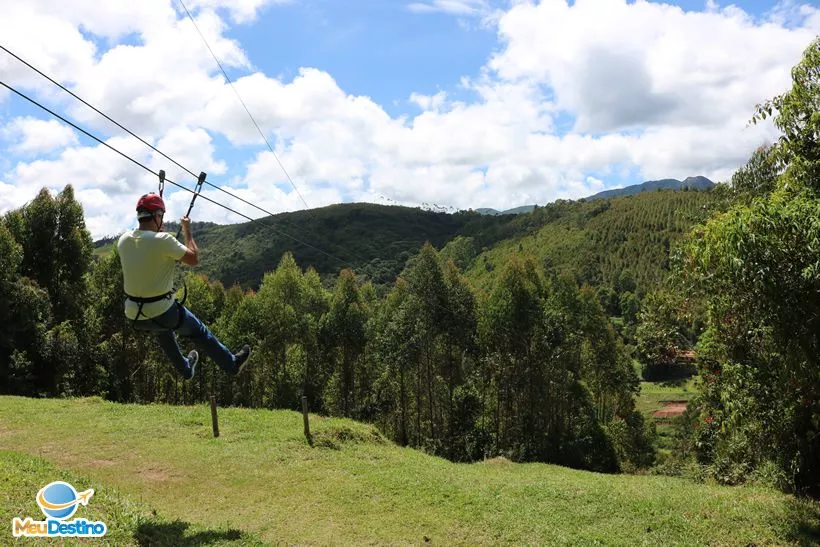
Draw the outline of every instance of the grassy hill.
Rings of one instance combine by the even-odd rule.
[[[654,422],[658,437],[657,441],[659,453],[662,457],[671,455],[675,449],[674,441],[675,431],[674,422],[682,411],[669,413],[670,406],[688,405],[690,400],[698,393],[697,378],[691,378],[687,380],[674,383],[650,382],[642,381],[640,385],[640,391],[636,399],[637,408],[643,416],[645,420]],[[657,416],[656,411],[666,411]]]
[[[28,456],[44,457],[97,491],[89,508],[108,520],[112,533],[139,545],[138,530],[147,531],[180,540],[173,544],[253,543],[257,537],[266,543],[413,544],[605,543],[610,545],[663,544],[800,544],[820,539],[820,505],[760,487],[723,487],[658,476],[603,475],[541,464],[513,464],[501,459],[474,464],[456,464],[387,442],[369,426],[346,420],[311,417],[312,447],[303,439],[301,414],[289,411],[220,409],[220,438],[212,438],[209,409],[203,405],[187,407],[120,405],[96,399],[29,399],[4,396],[0,400],[0,450],[13,450],[27,456],[0,452],[0,514],[5,519],[22,512],[36,516],[33,495],[44,482],[56,479],[64,472],[42,466]],[[146,515],[142,504],[150,504],[162,517]],[[190,525],[191,542],[182,533]]]
[[[124,546],[191,545],[264,545],[259,539],[239,530],[216,526],[197,525],[181,520],[170,520],[159,514],[151,505],[124,494],[119,488],[104,484],[86,474],[67,470],[44,458],[11,451],[0,450],[0,519],[8,527],[14,518],[40,520],[44,518],[35,500],[35,496],[39,489],[52,481],[59,480],[67,482],[79,490],[94,488],[95,492],[89,501],[89,506],[79,508],[74,517],[96,522],[103,521],[108,529],[104,539],[108,544]],[[21,543],[32,542],[39,544],[72,545],[87,544],[96,540],[60,539],[48,540],[39,538],[20,540]],[[11,532],[5,530],[2,537],[11,541]]]

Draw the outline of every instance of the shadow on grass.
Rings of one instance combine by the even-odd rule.
[[[238,545],[256,545],[261,544],[258,540],[237,529],[221,530],[199,530],[188,532],[191,523],[177,520],[172,522],[154,521],[143,522],[139,524],[134,535],[135,539],[140,546],[149,547],[169,546],[180,547],[207,545],[226,545],[234,543]]]
[[[644,381],[657,383],[664,387],[681,387],[687,383],[691,378],[697,375],[697,369],[692,364],[676,365],[669,365],[643,366],[641,376]]]
[[[687,383],[691,378],[693,376],[682,376],[682,377],[671,379],[665,380],[661,382],[661,387],[676,388],[680,388],[687,384]]]
[[[800,545],[820,545],[820,509],[815,503],[807,502],[803,500],[793,500],[789,503],[788,512],[790,527],[788,540],[797,542]]]

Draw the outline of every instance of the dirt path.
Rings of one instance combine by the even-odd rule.
[[[664,404],[664,408],[653,412],[652,416],[660,418],[665,417],[674,417],[682,415],[685,411],[689,401],[660,401]]]

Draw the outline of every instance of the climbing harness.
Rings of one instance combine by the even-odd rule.
[[[165,294],[153,297],[136,297],[131,295],[125,294],[128,299],[138,304],[138,308],[136,316],[132,321],[132,326],[137,322],[142,314],[143,316],[142,309],[145,304],[161,301],[167,299],[171,300],[175,292],[174,289]],[[178,323],[170,330],[177,330],[181,325],[183,321],[182,304],[179,302],[174,302],[180,306]],[[158,324],[153,318],[147,318]]]

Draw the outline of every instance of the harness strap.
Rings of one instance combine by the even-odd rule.
[[[187,292],[188,294],[187,288],[187,284],[186,284],[184,279],[182,280],[183,288],[183,296],[181,301],[180,302],[181,305],[185,305],[184,304],[187,299]]]
[[[133,326],[143,313],[142,312],[143,306],[148,303],[158,302],[165,299],[169,299],[173,296],[173,291],[169,291],[169,292],[162,295],[151,297],[138,297],[134,296],[124,293],[127,299],[131,300],[138,304],[137,314],[133,320],[132,326]]]
[[[132,321],[132,328],[138,319],[143,315],[142,310],[144,304],[156,302],[172,298],[176,291],[172,290],[164,294],[152,297],[137,297],[124,293],[127,299],[129,299],[138,304],[138,309],[135,317]],[[177,323],[171,330],[177,331],[184,321],[184,304],[187,298],[187,285],[183,280],[183,289],[184,289],[182,301],[174,301],[178,305],[179,315]],[[156,323],[155,318],[148,318]]]
[[[138,297],[126,294],[125,292],[125,296],[129,299],[137,303],[143,304],[156,302],[160,301],[164,299],[168,299],[172,296],[174,291],[170,291],[164,294],[152,297]]]
[[[165,294],[152,297],[137,297],[124,293],[127,298],[138,304],[138,308],[137,313],[132,321],[132,328],[142,315],[143,317],[142,309],[145,304],[156,302],[172,298],[175,291],[172,290]],[[175,304],[179,304],[179,317],[176,325],[171,330],[177,330],[183,324],[184,318],[183,305],[175,301]],[[186,286],[183,301],[187,298],[187,286]],[[146,318],[158,324],[154,318]]]

